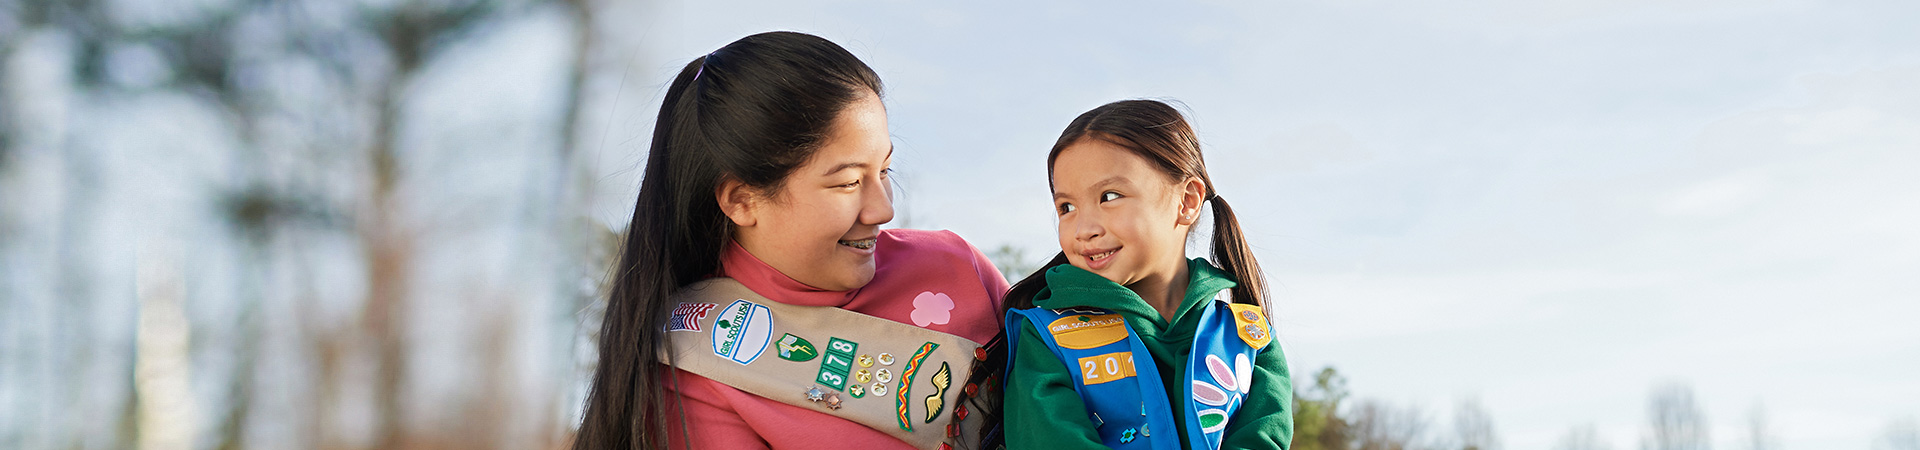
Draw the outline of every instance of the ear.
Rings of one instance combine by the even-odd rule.
[[[1188,177],[1178,185],[1180,202],[1178,211],[1177,224],[1183,226],[1192,226],[1198,221],[1201,208],[1205,201],[1206,185],[1199,177]]]
[[[757,222],[754,193],[747,185],[736,179],[729,177],[724,177],[715,188],[715,195],[716,201],[723,212],[736,226],[743,227],[754,226]]]

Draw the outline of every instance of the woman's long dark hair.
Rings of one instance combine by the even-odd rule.
[[[1267,293],[1261,270],[1229,205],[1214,189],[1214,185],[1207,173],[1199,141],[1188,121],[1172,106],[1155,100],[1124,100],[1103,105],[1080,115],[1071,122],[1053,146],[1047,158],[1049,182],[1053,177],[1055,161],[1063,150],[1084,140],[1097,139],[1126,149],[1150,162],[1175,181],[1197,176],[1205,186],[1204,196],[1212,209],[1214,230],[1212,239],[1210,260],[1230,275],[1238,284],[1230,290],[1233,302],[1265,306]],[[1041,268],[1012,286],[1003,301],[1004,312],[1034,307],[1034,298],[1046,285],[1045,273],[1051,268],[1069,263],[1065,254],[1060,253]],[[1003,330],[990,346],[984,370],[975,371],[973,381],[997,388],[993,379],[1003,375],[1006,365],[1006,340],[1018,338],[1008,335],[1016,330]],[[989,425],[983,430],[983,441],[990,446],[1001,441],[999,395],[983,396]]]
[[[670,312],[669,295],[679,287],[720,272],[720,257],[730,238],[730,224],[715,200],[715,188],[724,179],[735,179],[760,192],[772,192],[823,143],[833,119],[850,104],[865,95],[879,95],[883,88],[876,73],[844,48],[819,37],[793,32],[770,32],[745,37],[688,63],[668,87],[658,116],[633,215],[613,277],[598,344],[599,360],[573,449],[667,449],[669,433],[685,431],[683,418],[672,414],[671,403],[679,400],[665,389],[674,379],[671,368],[656,361],[667,353],[665,327]]]

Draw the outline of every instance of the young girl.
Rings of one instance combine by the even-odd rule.
[[[1288,448],[1292,437],[1291,385],[1284,355],[1273,341],[1260,270],[1226,201],[1213,189],[1193,130],[1176,110],[1158,101],[1132,100],[1107,104],[1076,117],[1052,148],[1048,162],[1062,253],[1045,268],[1015,285],[1006,298],[1008,349],[1002,417],[1005,442],[1010,449],[1140,448],[1145,449]],[[1204,205],[1213,207],[1212,260],[1184,258],[1189,235]]]

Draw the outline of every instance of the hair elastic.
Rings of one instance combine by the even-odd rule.
[[[708,61],[718,50],[713,51],[715,52],[710,52],[709,54],[702,57],[700,67],[697,69],[695,77],[693,77],[693,81],[697,81],[704,72],[704,69]]]

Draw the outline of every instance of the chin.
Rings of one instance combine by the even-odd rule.
[[[836,291],[841,291],[861,288],[870,283],[875,277],[875,267],[870,261],[862,264],[857,264],[845,267],[834,272],[842,275],[831,280],[836,286],[816,286],[822,289]]]

